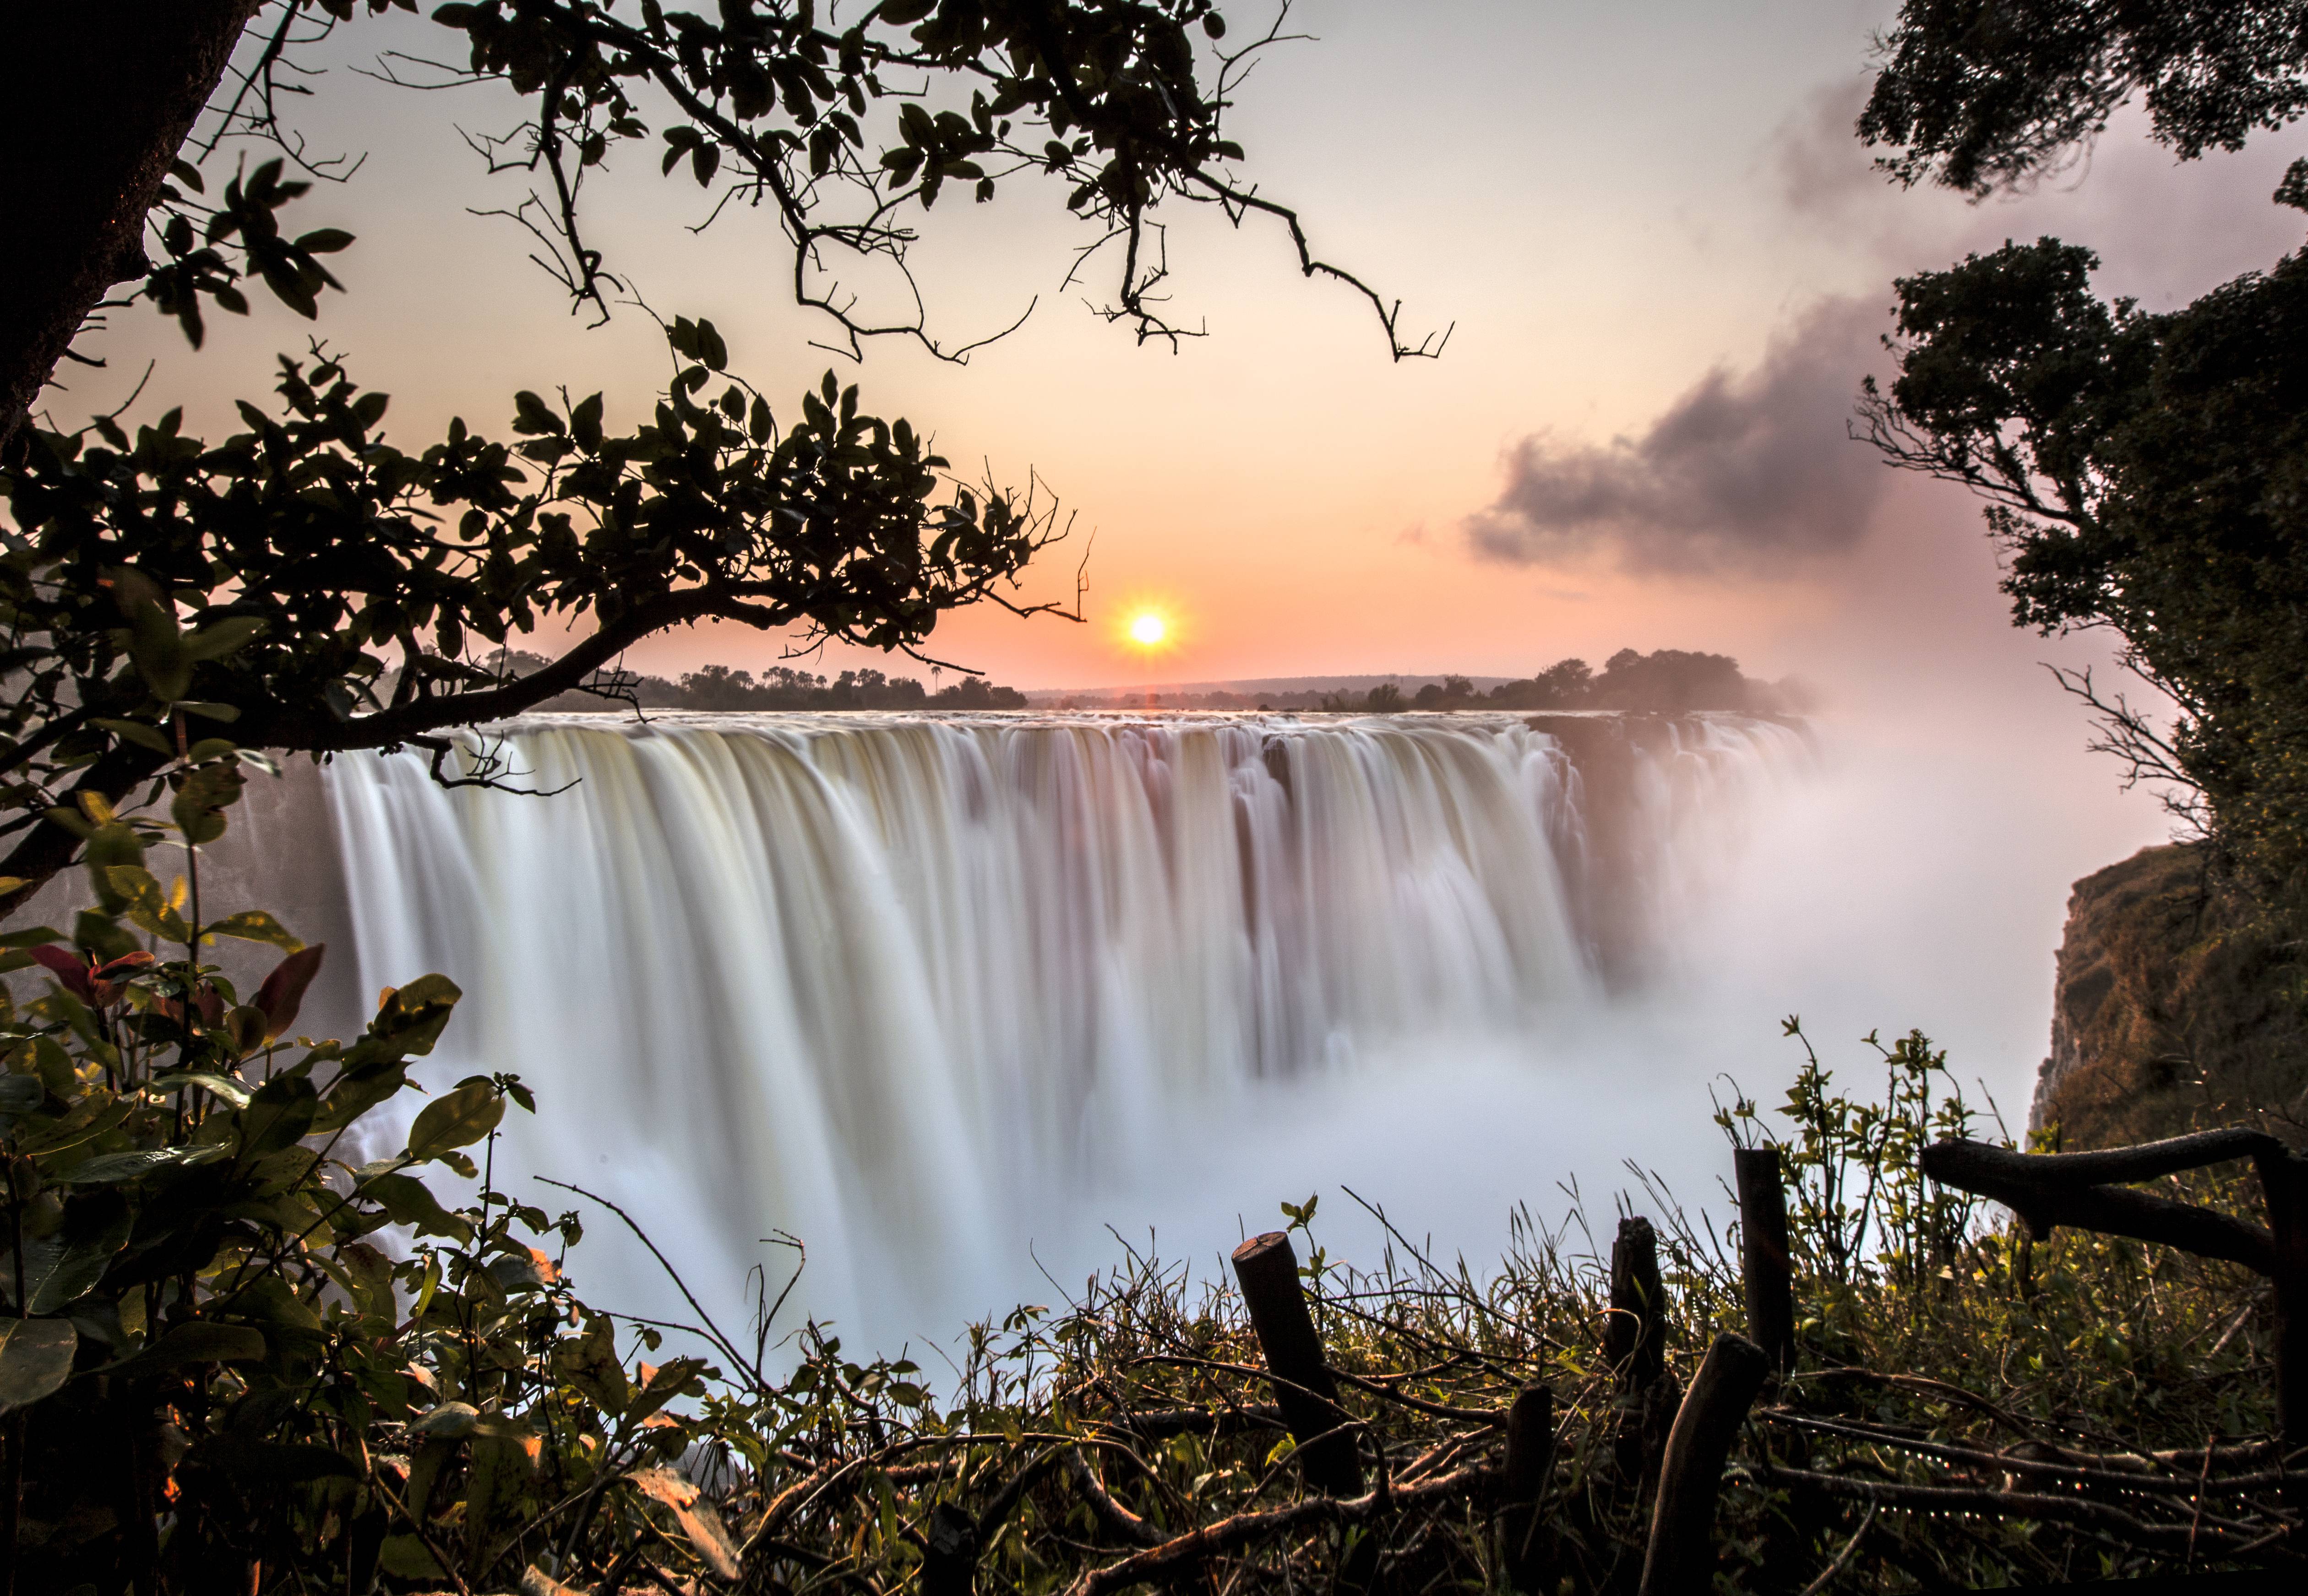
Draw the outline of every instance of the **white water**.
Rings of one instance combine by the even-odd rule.
[[[1612,992],[1688,967],[1699,950],[1677,944],[1753,820],[1808,765],[1804,739],[1782,725],[1719,716],[1659,724],[1602,789],[1554,738],[1511,719],[663,717],[642,729],[585,717],[536,717],[512,727],[508,751],[530,786],[578,785],[547,800],[437,787],[417,755],[340,757],[329,776],[367,989],[441,970],[469,994],[433,1074],[512,1069],[538,1089],[541,1111],[511,1137],[512,1169],[580,1181],[627,1206],[708,1298],[727,1303],[775,1229],[808,1242],[807,1306],[886,1343],[995,1306],[1028,1281],[1029,1242],[1078,1262],[1097,1223],[1141,1226],[1207,1206],[1200,1183],[1245,1178],[1219,1154],[1245,1114],[1318,1122],[1349,1082],[1382,1078],[1415,1091],[1423,1071],[1575,1069],[1613,1020]],[[587,1288],[661,1303],[637,1255],[596,1210],[583,1254]],[[1273,1194],[1253,1188],[1217,1200],[1263,1221]]]

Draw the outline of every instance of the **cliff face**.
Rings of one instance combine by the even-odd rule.
[[[2149,848],[2076,884],[2057,962],[2051,1053],[2042,1065],[2030,1117],[2032,1128],[2056,1125],[2065,1147],[2098,1146],[2152,1139],[2215,1124],[2255,1123],[2284,1134],[2308,1119],[2308,1031],[2298,991],[2303,971],[2209,889],[2200,850],[2190,844]]]

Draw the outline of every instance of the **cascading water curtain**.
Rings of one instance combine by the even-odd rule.
[[[807,1240],[811,1309],[886,1324],[952,1299],[1093,1171],[1153,1157],[1227,1094],[1255,1082],[1353,1068],[1357,1052],[1408,1037],[1530,1027],[1602,993],[1596,930],[1581,904],[1601,893],[1641,901],[1640,921],[1667,920],[1753,785],[1775,780],[1801,753],[1796,734],[1763,720],[1690,720],[1640,758],[1630,814],[1650,877],[1615,880],[1590,857],[1578,772],[1556,739],[1509,719],[1408,717],[1343,720],[663,716],[640,727],[576,715],[513,722],[504,749],[528,787],[571,789],[547,799],[437,787],[415,755],[340,757],[329,778],[367,988],[438,969],[467,991],[437,1073],[511,1069],[538,1087],[540,1116],[512,1129],[512,1165],[588,1185],[632,1210],[695,1285],[716,1293],[745,1275],[774,1230]]]

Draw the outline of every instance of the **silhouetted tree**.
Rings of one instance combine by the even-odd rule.
[[[2171,782],[2175,807],[2211,832],[2224,858],[2271,901],[2290,900],[2308,879],[2308,515],[2302,508],[2308,430],[2308,260],[2295,254],[2267,274],[2247,274],[2180,311],[2154,315],[2090,292],[2091,253],[2048,239],[1973,257],[1952,270],[1900,280],[1900,376],[1865,401],[1872,438],[1899,466],[1963,483],[1989,500],[1988,525],[2006,553],[2014,622],[2047,633],[2106,627],[2121,637],[2123,660],[2178,706],[2178,723],[2167,729],[2081,671],[2062,677],[2100,713],[2104,746],[2125,757],[2131,776]]]
[[[1932,179],[1977,195],[2036,177],[2086,149],[2118,107],[2137,96],[2145,104],[2153,136],[2187,160],[2212,149],[2236,150],[2253,131],[2286,126],[2308,110],[2308,26],[2297,0],[1905,0],[1898,22],[1880,42],[1881,70],[1857,127],[1866,143],[1894,148],[1883,164],[1905,183]],[[2292,183],[2308,170],[2305,160],[2294,163]]]
[[[2166,781],[2173,807],[2209,831],[2218,859],[2271,903],[2295,903],[2308,876],[2308,531],[2299,508],[2308,433],[2308,261],[2297,254],[2163,315],[2092,292],[2093,252],[2048,237],[1898,281],[1899,376],[1882,392],[1870,381],[1861,402],[1867,435],[1896,466],[1962,483],[1987,500],[1986,522],[2004,552],[2015,623],[2047,632],[2106,627],[2121,638],[2123,660],[2177,706],[2168,728],[2084,671],[2059,674],[2096,711],[2103,746],[2125,759],[2129,779]],[[1929,178],[1976,194],[2028,179],[2089,144],[2117,105],[2143,99],[2154,136],[2186,160],[2293,122],[2308,110],[2308,24],[2296,3],[2188,0],[1908,0],[1858,132],[1898,151],[1884,163],[1906,182]],[[2294,161],[2278,202],[2308,210],[2308,160]]]

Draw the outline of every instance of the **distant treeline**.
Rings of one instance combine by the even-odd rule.
[[[845,670],[833,678],[785,667],[771,667],[759,674],[711,663],[674,679],[654,675],[633,675],[624,685],[642,708],[717,712],[884,710],[975,710],[1026,708],[1028,700],[1015,689],[969,677],[933,692],[911,677],[892,677],[873,669]],[[547,711],[598,711],[615,707],[615,701],[590,693],[569,692],[538,706]],[[514,676],[528,674],[549,663],[543,657],[515,650],[504,665]]]
[[[1713,710],[1763,713],[1799,712],[1806,697],[1796,685],[1748,679],[1732,657],[1675,650],[1644,654],[1628,648],[1610,656],[1599,674],[1580,658],[1563,660],[1533,676],[1480,690],[1464,676],[1449,675],[1408,692],[1389,681],[1360,693],[1310,691],[1253,694],[1220,690],[1069,694],[1047,706],[1057,709],[1169,709],[1384,713],[1405,711],[1592,709],[1673,713]],[[969,677],[933,692],[914,677],[891,677],[873,669],[846,670],[832,678],[779,665],[757,674],[715,663],[677,677],[633,674],[625,684],[642,708],[717,712],[884,710],[1003,710],[1029,708],[1027,696],[1015,689]],[[613,708],[613,700],[573,691],[538,706],[552,712]],[[528,675],[550,662],[540,655],[515,650],[490,666],[513,676]]]
[[[1758,713],[1796,712],[1806,707],[1807,696],[1795,683],[1770,683],[1745,677],[1732,657],[1675,650],[1644,654],[1628,648],[1611,656],[1598,675],[1583,659],[1565,659],[1532,677],[1479,690],[1466,676],[1450,675],[1407,693],[1395,682],[1382,683],[1364,693],[1307,691],[1251,694],[1223,690],[1069,695],[1051,706],[1063,709],[1133,708],[1299,711],[1378,713],[1404,711],[1591,709],[1676,713],[1712,709]]]
[[[1626,648],[1610,657],[1599,675],[1580,658],[1564,659],[1530,678],[1505,683],[1478,695],[1463,677],[1446,677],[1442,684],[1427,684],[1410,697],[1409,708],[1497,707],[1520,710],[1584,709],[1675,712],[1709,710],[1777,712],[1798,709],[1801,694],[1786,686],[1745,678],[1735,659],[1725,655],[1664,649],[1647,655]]]

